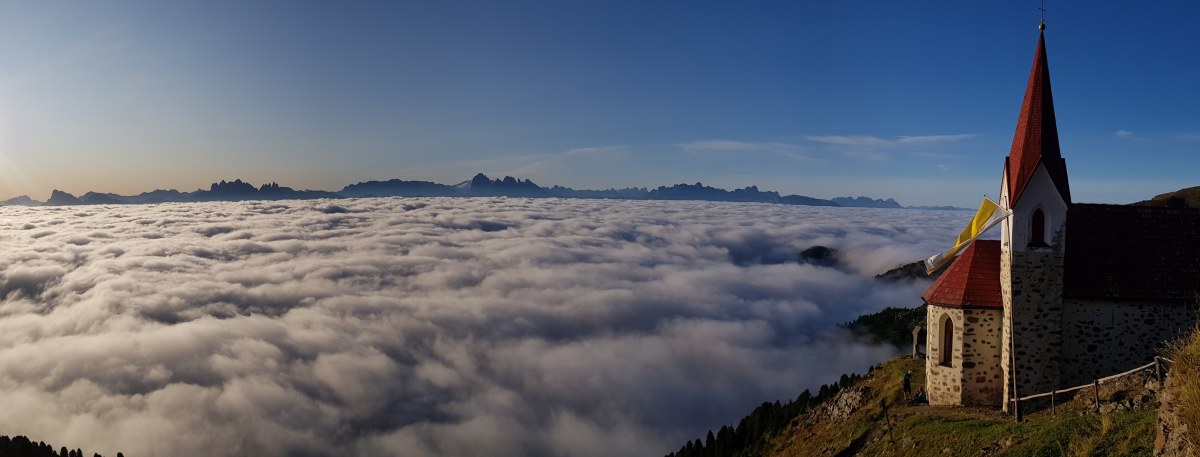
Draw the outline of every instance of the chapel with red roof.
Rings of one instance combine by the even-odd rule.
[[[1043,24],[1011,148],[1003,164],[999,205],[1011,213],[1001,224],[1001,240],[978,240],[968,246],[923,295],[927,308],[927,339],[926,386],[931,404],[996,406],[1008,411],[1012,399],[1079,385],[1150,362],[1163,343],[1195,325],[1200,278],[1200,210],[1119,205],[1075,203],[1071,198],[1066,163],[1060,152]]]

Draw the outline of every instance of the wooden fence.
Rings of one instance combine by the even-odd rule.
[[[1165,357],[1155,356],[1153,362],[1129,370],[1118,374],[1096,379],[1091,383],[1063,389],[1056,389],[1046,392],[1020,397],[1012,401],[1014,406],[1013,410],[1016,421],[1020,422],[1022,417],[1020,411],[1020,402],[1023,401],[1046,397],[1050,397],[1052,413],[1056,415],[1056,395],[1068,393],[1091,387],[1095,387],[1095,407],[1098,414],[1100,413],[1100,406],[1099,387],[1100,383],[1130,375],[1153,367],[1157,381],[1161,384],[1163,380],[1163,370],[1162,363],[1163,361],[1173,364],[1174,361]]]

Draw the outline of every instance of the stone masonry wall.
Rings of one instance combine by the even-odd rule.
[[[1002,313],[1000,309],[967,309],[963,311],[964,320],[962,338],[962,379],[963,383],[962,404],[966,405],[999,407],[1002,403],[1004,379],[1001,369],[1001,335]]]
[[[962,389],[962,369],[963,365],[961,337],[963,332],[964,313],[961,309],[931,305],[927,305],[927,329],[926,388],[931,405],[962,405],[963,394]],[[955,344],[951,354],[951,366],[944,366],[939,363],[942,358],[942,327],[943,316],[950,316],[949,322],[954,326],[954,338]]]
[[[1062,274],[1063,256],[1061,252],[1045,251],[1014,252],[1007,249],[1001,256],[1001,284],[1004,307],[1002,365],[1005,373],[1003,407],[1007,411],[1012,395],[1014,373],[1018,397],[1051,390],[1060,386],[1059,379],[1060,349],[1063,341],[1062,326]],[[1015,351],[1015,367],[1011,365],[1013,348]]]
[[[1089,383],[1094,379],[1118,373],[1151,362],[1164,341],[1168,341],[1193,328],[1197,317],[1197,310],[1194,304],[1178,304],[1070,299],[1063,304],[1063,336],[1061,376],[1062,388]]]
[[[1009,399],[1012,398],[1012,383],[1010,377],[1012,367],[1010,350],[1012,346],[1011,323],[1012,309],[1011,294],[1011,256],[1006,250],[1002,250],[1001,261],[1001,291],[1003,306],[1001,326],[1001,371],[1003,375],[1003,392],[1001,409],[1008,413],[1010,405]]]

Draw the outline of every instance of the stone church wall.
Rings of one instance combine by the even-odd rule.
[[[949,316],[948,323],[952,324],[956,342],[962,342],[964,314],[962,309],[932,305],[927,306],[927,329],[926,388],[931,405],[960,405],[963,399],[962,384],[962,352],[963,344],[956,344],[951,352],[949,367],[940,363],[943,358],[942,336],[943,316]]]
[[[1000,342],[1002,312],[998,309],[964,309],[931,305],[927,309],[927,333],[926,388],[932,405],[972,405],[999,406],[1002,400],[1003,378],[1000,368],[1001,349]],[[943,364],[942,330],[943,321],[946,316],[952,328],[954,342],[948,366]]]
[[[1001,337],[1002,313],[1000,309],[963,309],[964,321],[962,336],[962,377],[964,384],[962,396],[962,405],[972,405],[999,407],[1003,400],[1003,390],[1004,380],[1001,368]]]
[[[1197,307],[1193,304],[1171,304],[1139,302],[1066,299],[1063,308],[1063,333],[1061,387],[1069,387],[1090,382],[1094,379],[1118,373],[1151,362],[1164,341],[1168,341],[1193,328],[1197,317]]]
[[[1005,314],[1003,323],[1002,356],[1003,370],[1010,375],[1004,380],[1004,409],[1008,410],[1008,402],[1012,397],[1012,377],[1014,369],[1010,352],[1015,347],[1017,395],[1024,396],[1060,387],[1059,377],[1060,349],[1063,341],[1062,322],[1062,252],[1045,251],[1006,252],[1001,255],[1001,285]]]
[[[1006,253],[1002,252],[1001,259],[1001,283],[1003,308],[1001,326],[1001,372],[1004,373],[1003,390],[1001,409],[1005,412],[1009,412],[1012,384],[1008,377],[1012,369],[1012,361],[1010,351],[1011,345],[1012,311],[1012,303],[1008,293],[1011,288],[1011,256]]]

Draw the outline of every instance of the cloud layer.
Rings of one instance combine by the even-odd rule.
[[[833,325],[890,305],[915,305],[922,285],[887,285],[871,280],[871,275],[942,249],[970,214],[697,202],[429,198],[179,204],[100,207],[0,208],[0,400],[0,431],[111,454],[139,455],[653,455],[666,452],[706,430],[737,419],[762,401],[786,398],[891,355],[891,349],[862,344],[833,329]],[[796,253],[816,244],[841,250],[842,268],[797,264]]]

